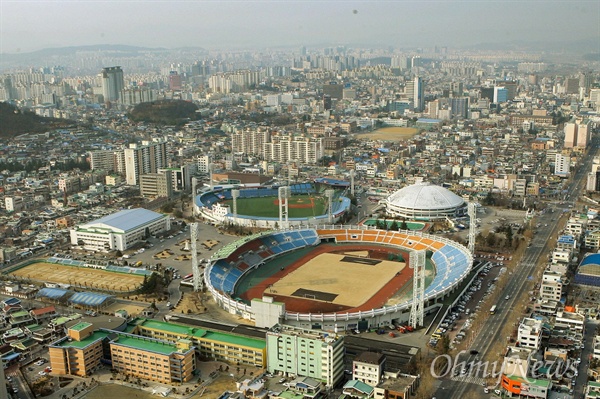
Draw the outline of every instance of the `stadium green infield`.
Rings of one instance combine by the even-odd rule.
[[[259,217],[271,217],[275,218],[279,217],[278,197],[274,196],[268,197],[242,198],[237,198],[237,211],[238,215],[243,215]],[[289,210],[288,218],[302,218],[319,216],[325,214],[327,207],[325,198],[318,196],[299,195],[290,197],[288,206]],[[227,200],[223,202],[230,206],[233,211],[233,200]]]

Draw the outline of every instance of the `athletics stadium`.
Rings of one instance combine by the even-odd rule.
[[[386,231],[367,226],[320,225],[262,232],[241,239],[222,248],[214,254],[204,272],[205,285],[219,306],[231,313],[255,322],[257,326],[271,326],[277,323],[333,331],[371,328],[408,322],[412,301],[413,270],[410,263],[410,252],[425,251],[425,313],[435,311],[440,304],[469,274],[473,260],[467,248],[448,239],[414,231]]]

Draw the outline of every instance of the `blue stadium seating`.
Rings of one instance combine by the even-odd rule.
[[[574,283],[577,284],[592,286],[596,287],[600,287],[600,276],[595,276],[591,275],[581,274],[577,273],[574,278]]]
[[[235,284],[245,271],[263,261],[262,257],[256,253],[249,252],[241,254],[238,252],[235,257],[227,260],[223,259],[216,262],[212,267],[209,274],[210,282],[216,289],[226,293],[233,293],[235,288]],[[305,230],[278,232],[257,238],[269,251],[275,255],[312,245],[316,245],[319,241],[318,233],[313,229],[305,229]],[[249,266],[242,270],[236,267],[241,260]]]
[[[460,267],[457,265],[465,265],[468,261],[467,256],[461,251],[453,247],[447,245],[433,253],[432,257],[437,269],[436,274],[432,282],[426,289],[426,295],[434,291],[441,291],[453,285],[456,279],[462,278],[464,274],[468,273],[469,269],[464,267]]]

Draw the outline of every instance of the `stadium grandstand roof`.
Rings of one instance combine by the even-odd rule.
[[[350,182],[342,180],[340,180],[329,178],[317,178],[314,180],[316,184],[317,183],[325,184],[333,186],[344,187],[348,187],[350,186]]]
[[[88,226],[101,227],[124,231],[125,232],[137,228],[141,225],[166,217],[166,215],[141,208],[134,209],[126,209],[90,222],[80,227]]]
[[[582,261],[580,265],[581,266],[593,265],[597,265],[600,266],[600,254],[596,253],[595,254],[591,254],[585,257]]]
[[[74,294],[69,300],[69,302],[86,306],[100,306],[109,299],[113,297],[109,295],[87,292],[80,292]]]

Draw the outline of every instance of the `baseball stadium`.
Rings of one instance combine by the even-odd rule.
[[[363,225],[351,227],[328,225],[311,228],[301,228],[262,232],[239,240],[224,247],[214,254],[209,265],[204,271],[205,285],[217,303],[228,312],[255,321],[258,326],[266,318],[271,318],[266,324],[276,322],[306,328],[318,328],[330,331],[370,328],[405,322],[409,319],[412,297],[413,273],[410,254],[414,251],[425,251],[425,311],[433,309],[471,272],[472,256],[466,248],[450,240],[416,231],[386,231]]]
[[[337,222],[351,207],[350,199],[342,195],[344,190],[331,183],[301,183],[289,185],[289,197],[281,198],[279,187],[274,186],[268,187],[243,188],[217,187],[196,196],[195,207],[196,213],[205,219],[220,224],[225,223],[250,227],[265,228],[278,228],[286,226],[303,226]],[[331,204],[325,191],[330,188],[334,189]],[[236,205],[234,207],[234,192],[237,192]],[[279,218],[283,211],[284,218]]]

